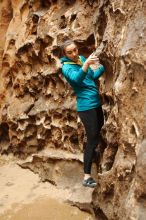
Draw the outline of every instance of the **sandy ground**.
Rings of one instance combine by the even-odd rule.
[[[68,189],[59,189],[47,182],[42,183],[37,175],[27,169],[22,169],[16,162],[14,158],[10,157],[9,158],[5,157],[1,157],[0,160],[0,220],[31,220],[63,220],[69,220],[67,219],[74,220],[92,220],[91,216],[87,213],[81,211],[77,208],[63,202],[70,197],[70,193]]]

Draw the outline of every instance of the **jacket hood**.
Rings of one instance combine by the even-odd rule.
[[[66,57],[62,57],[60,60],[62,64],[65,62],[74,62],[72,60]]]
[[[64,56],[64,58],[63,56],[60,60],[62,65],[64,62],[73,62],[73,63],[75,62],[70,59]],[[81,55],[79,55],[80,58],[82,62],[84,61],[84,57]]]

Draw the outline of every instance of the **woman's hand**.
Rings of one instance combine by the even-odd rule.
[[[99,63],[99,58],[96,56],[91,54],[86,60],[82,68],[84,72],[86,72],[89,66],[90,65],[94,64]]]
[[[99,58],[95,55],[92,55],[92,53],[87,59],[85,62],[87,62],[88,65],[97,64],[95,63],[99,62]]]

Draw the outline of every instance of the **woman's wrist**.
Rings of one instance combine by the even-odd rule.
[[[82,68],[85,73],[88,69],[89,65],[88,61],[85,61],[84,66],[83,64]]]

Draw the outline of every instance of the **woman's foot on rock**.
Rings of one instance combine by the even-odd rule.
[[[84,179],[82,183],[83,186],[88,187],[89,187],[93,188],[97,186],[97,184],[95,180],[91,177],[87,178],[89,179]]]

